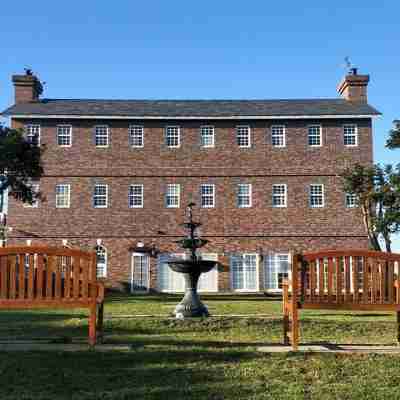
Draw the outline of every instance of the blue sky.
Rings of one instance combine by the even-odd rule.
[[[370,74],[369,102],[382,112],[383,116],[375,122],[374,154],[377,162],[400,162],[400,152],[384,150],[384,142],[393,119],[400,118],[400,54],[398,50],[400,41],[399,21],[400,3],[396,0],[373,2],[355,0],[349,1],[301,1],[272,2],[264,1],[204,0],[196,2],[174,0],[132,1],[31,1],[14,1],[4,0],[1,7],[0,24],[1,51],[0,76],[0,109],[6,108],[12,101],[11,73],[22,71],[24,66],[31,66],[46,83],[45,96],[59,98],[285,98],[336,97],[336,86],[344,73],[343,58],[348,55],[361,72]],[[400,240],[395,246],[400,252]]]

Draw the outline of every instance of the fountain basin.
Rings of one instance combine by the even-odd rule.
[[[218,264],[216,261],[208,260],[199,260],[195,261],[189,260],[172,260],[167,262],[168,266],[174,271],[176,272],[185,274],[198,272],[199,274],[208,272],[214,268]]]

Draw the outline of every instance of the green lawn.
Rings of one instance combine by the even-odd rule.
[[[277,343],[281,341],[280,301],[259,296],[246,297],[232,296],[203,296],[211,312],[220,316],[202,320],[178,321],[167,318],[178,298],[174,296],[117,296],[107,298],[105,330],[107,343],[126,343],[132,346],[131,352],[83,353],[51,352],[2,353],[0,359],[0,399],[205,399],[400,399],[400,357],[384,355],[282,354],[265,354],[256,352],[256,346],[266,343]],[[393,344],[395,340],[395,317],[389,313],[352,313],[331,312],[302,312],[302,342],[317,342]],[[58,340],[63,337],[81,340],[87,335],[87,320],[85,311],[18,311],[0,312],[0,340],[43,338]],[[158,317],[129,318],[136,314],[154,314]],[[259,313],[262,317],[245,317]]]

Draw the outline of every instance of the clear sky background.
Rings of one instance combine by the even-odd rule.
[[[400,117],[400,2],[395,0],[368,1],[364,0],[300,1],[291,0],[279,2],[265,1],[210,0],[194,1],[167,0],[61,1],[16,1],[2,0],[0,11],[0,109],[4,109],[13,102],[11,74],[23,71],[23,67],[30,66],[46,83],[44,96],[52,98],[297,98],[337,97],[336,87],[344,72],[344,57],[348,55],[361,72],[370,74],[369,102],[384,114],[375,122],[374,153],[376,162],[389,163],[400,162],[400,150],[388,151],[383,146],[393,120]],[[394,247],[400,252],[400,239]]]

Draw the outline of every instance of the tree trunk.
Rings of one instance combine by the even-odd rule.
[[[391,243],[390,234],[387,232],[386,231],[383,235],[385,242],[386,252],[391,253]]]
[[[364,224],[367,231],[368,236],[370,244],[370,245],[373,249],[377,251],[381,251],[381,246],[380,246],[378,238],[372,227],[370,208],[370,204],[362,205],[362,211]]]

